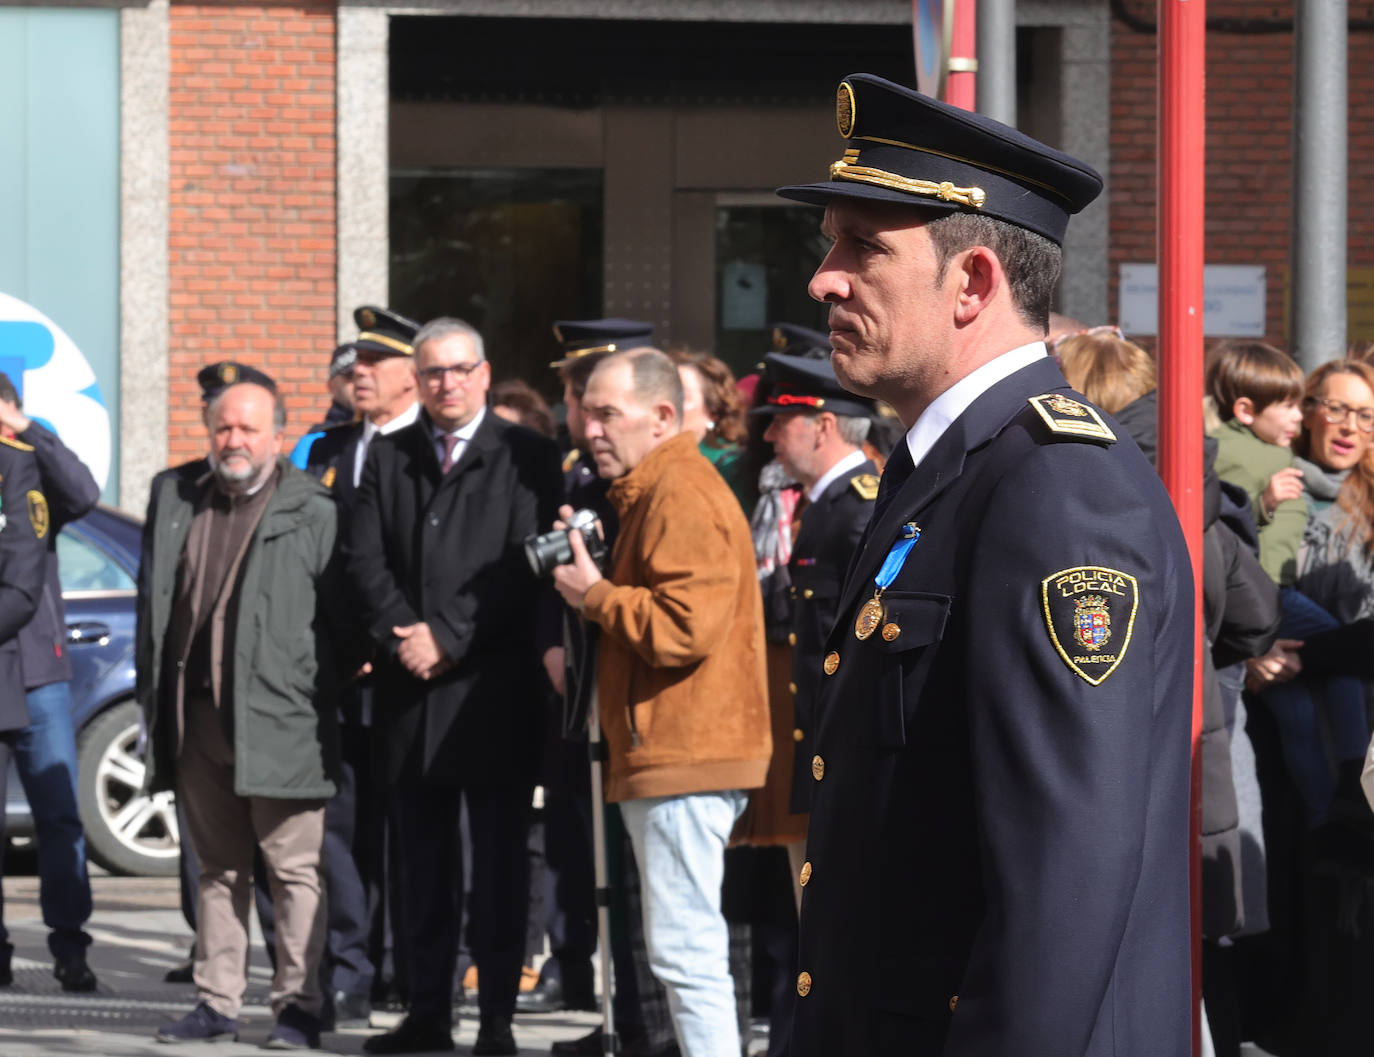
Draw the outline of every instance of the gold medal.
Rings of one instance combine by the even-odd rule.
[[[884,616],[884,607],[881,601],[882,589],[876,590],[874,596],[861,607],[855,622],[855,633],[858,640],[862,641],[872,636],[882,623]]]

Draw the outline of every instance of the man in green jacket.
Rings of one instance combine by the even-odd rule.
[[[196,478],[176,474],[159,482],[147,596],[140,600],[138,651],[140,698],[148,726],[148,786],[154,792],[173,788],[185,811],[190,839],[201,864],[194,978],[199,1003],[189,1015],[158,1030],[158,1039],[167,1042],[237,1038],[237,1016],[246,982],[248,915],[254,845],[262,849],[277,919],[277,968],[270,997],[277,1020],[267,1047],[287,1050],[318,1045],[320,1000],[318,969],[324,937],[320,865],[325,800],[335,792],[336,728],[329,682],[334,669],[321,621],[334,573],[335,505],[321,486],[281,457],[284,412],[274,391],[248,381],[228,386],[209,404],[210,471]]]

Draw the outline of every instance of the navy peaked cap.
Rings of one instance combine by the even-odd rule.
[[[332,379],[353,369],[357,359],[357,350],[355,342],[347,342],[336,347],[331,354],[328,376]]]
[[[556,339],[563,347],[565,356],[550,366],[559,367],[571,361],[593,353],[621,351],[650,344],[654,328],[652,323],[616,318],[588,320],[561,320],[554,323],[553,332]]]
[[[837,380],[828,358],[818,358],[780,353],[769,353],[764,360],[764,373],[767,384],[767,394],[764,402],[750,411],[750,415],[771,415],[791,411],[828,411],[838,415],[857,417],[870,417],[876,409],[873,401],[853,394],[843,389]]]
[[[772,330],[772,344],[776,351],[799,355],[804,355],[809,352],[829,357],[832,347],[828,333],[789,323],[774,323]]]
[[[276,392],[276,384],[273,378],[254,367],[234,361],[222,361],[204,366],[197,374],[197,381],[202,391],[202,401],[209,404],[223,389],[238,383],[252,383]]]
[[[413,339],[420,328],[419,323],[388,308],[366,305],[355,309],[353,314],[355,323],[359,329],[359,335],[352,344],[356,354],[363,353],[379,356],[413,356]]]
[[[985,116],[958,108],[878,77],[860,73],[846,77],[837,90],[836,125],[849,144],[842,157],[830,165],[830,180],[779,188],[780,197],[823,206],[835,198],[864,199],[909,204],[940,212],[960,211],[996,218],[1032,231],[1062,244],[1069,217],[1085,208],[1102,192],[1103,178],[1087,164]]]

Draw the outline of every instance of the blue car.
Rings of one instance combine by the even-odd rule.
[[[58,538],[59,567],[67,618],[69,652],[73,667],[73,717],[78,746],[78,802],[90,859],[111,872],[142,875],[174,875],[178,869],[179,837],[173,798],[170,792],[151,797],[141,794],[144,772],[140,742],[140,714],[135,699],[134,647],[136,587],[141,521],[103,505],[62,530]],[[11,766],[6,806],[8,837],[33,837],[32,817],[15,769]]]

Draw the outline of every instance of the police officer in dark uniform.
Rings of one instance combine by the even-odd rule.
[[[761,402],[749,414],[767,424],[761,438],[770,444],[782,473],[798,486],[774,490],[761,499],[755,530],[790,517],[790,556],[776,587],[765,591],[766,597],[782,595],[767,611],[770,709],[772,716],[773,756],[765,786],[750,793],[750,807],[734,838],[766,846],[764,854],[786,849],[778,864],[791,863],[791,881],[777,877],[768,858],[756,858],[754,884],[766,901],[756,905],[751,923],[756,962],[764,954],[772,967],[769,1054],[789,1054],[797,949],[796,910],[785,893],[801,898],[794,879],[802,864],[810,791],[810,732],[824,639],[833,623],[843,578],[869,516],[879,481],[876,469],[863,450],[873,403],[841,389],[829,364],[829,339],[800,327],[775,328],[775,343],[802,350],[801,354],[770,353],[762,367]],[[790,516],[784,496],[795,499]],[[814,354],[824,344],[824,360]]]
[[[6,783],[14,736],[29,724],[24,675],[20,652],[19,633],[33,617],[44,590],[45,546],[43,539],[50,526],[48,508],[32,446],[0,435],[0,789]],[[0,919],[0,986],[12,983],[11,963],[13,947]],[[3,822],[0,818],[0,847],[3,847]]]
[[[97,504],[101,491],[87,466],[50,430],[23,414],[21,397],[10,378],[0,371],[0,433],[31,446],[49,511],[42,538],[45,546],[45,589],[38,609],[19,637],[31,724],[18,734],[11,748],[32,812],[37,835],[41,901],[44,921],[50,928],[48,943],[54,958],[54,974],[67,992],[94,992],[98,982],[85,957],[91,938],[84,928],[93,908],[84,833],[77,802],[77,754],[70,687],[72,669],[57,553],[57,536],[65,525],[84,516]]]
[[[874,404],[841,388],[827,360],[773,353],[765,361],[770,384],[766,402],[750,413],[771,418],[764,436],[788,473],[802,484],[803,492],[793,519],[798,525],[788,565],[793,626],[787,639],[792,648],[795,723],[790,738],[796,753],[790,806],[793,813],[808,813],[811,795],[810,764],[815,699],[819,691],[825,642],[834,623],[843,580],[868,520],[880,485],[876,468],[861,450]]]
[[[826,639],[809,770],[813,785],[802,907],[793,1054],[1180,1057],[1190,1052],[1189,778],[1193,643],[1192,565],[1171,504],[1152,467],[1120,427],[1070,389],[1042,344],[1067,221],[1100,193],[1101,179],[1090,167],[1000,124],[861,73],[840,84],[836,120],[847,144],[826,182],[781,189],[782,196],[827,207],[822,228],[833,244],[809,286],[812,296],[829,304],[833,367],[843,386],[890,403],[909,430],[887,464],[873,514],[838,601],[838,621]]]
[[[385,917],[388,895],[400,889],[388,883],[385,806],[372,778],[372,680],[366,676],[342,690],[339,697],[340,767],[337,793],[326,806],[323,866],[329,889],[329,931],[322,968],[326,1004],[323,1018],[339,1028],[368,1027],[377,974],[385,959]],[[353,313],[359,337],[336,349],[330,367],[346,361],[355,378],[355,401],[360,418],[328,426],[310,446],[304,468],[330,490],[338,506],[341,536],[346,532],[356,505],[363,464],[372,439],[413,423],[418,415],[412,366],[412,342],[420,324],[392,310],[377,306],[361,306]],[[351,641],[336,644],[340,654],[356,658],[359,670],[372,651],[364,625],[353,626]],[[392,961],[401,977],[392,984],[405,991],[404,956],[395,954]],[[404,929],[392,928],[393,944],[404,944]],[[398,921],[399,902],[392,909],[393,921]],[[353,610],[361,614],[361,601]]]

